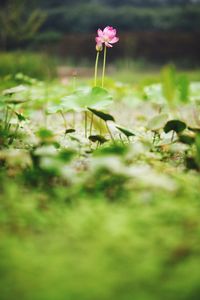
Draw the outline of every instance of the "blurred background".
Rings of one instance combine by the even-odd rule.
[[[120,40],[113,51],[109,51],[109,61],[115,62],[135,60],[134,61],[147,66],[147,62],[155,64],[161,65],[171,62],[184,68],[198,68],[200,64],[200,0],[96,0],[28,0],[0,0],[0,43],[1,59],[0,68],[3,63],[5,68],[5,61],[11,61],[11,57],[6,56],[5,53],[24,51],[30,53],[42,53],[55,58],[59,64],[87,65],[93,62],[95,55],[95,46],[94,37],[97,29],[110,25],[117,28],[119,32]]]

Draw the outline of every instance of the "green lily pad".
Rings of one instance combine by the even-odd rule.
[[[161,114],[159,115],[158,115],[150,119],[147,125],[147,129],[154,131],[157,131],[163,128],[165,125],[168,119],[168,114]]]
[[[177,133],[179,133],[185,130],[187,126],[186,125],[185,123],[179,120],[170,120],[172,121],[168,121],[165,126],[164,128],[164,132],[167,133],[171,131],[173,131]]]
[[[188,129],[196,133],[200,133],[200,128],[196,128],[188,127]]]
[[[11,95],[24,92],[25,91],[27,91],[27,87],[22,85],[20,85],[9,89],[7,89],[3,91],[3,95]]]
[[[111,145],[100,148],[99,149],[95,151],[95,155],[98,156],[99,156],[116,155],[121,156],[125,155],[128,151],[129,148],[125,145],[122,145],[122,143],[117,143],[112,145]]]
[[[68,162],[75,156],[76,152],[72,149],[62,149],[59,153],[58,158],[62,161],[66,163],[67,162]]]
[[[103,144],[108,141],[107,139],[100,135],[91,135],[90,137],[89,135],[89,140],[95,143],[96,142],[100,142],[98,143]]]
[[[94,109],[90,107],[88,107],[88,110],[92,112],[92,113],[106,122],[107,121],[111,121],[115,122],[115,120],[113,116],[107,113],[105,113],[99,110]]]
[[[65,134],[74,133],[76,130],[72,128],[68,129],[65,131]]]
[[[116,124],[116,128],[121,132],[127,137],[135,136],[135,134],[130,130],[124,127],[117,125]]]
[[[95,87],[93,88],[87,88],[78,90],[71,95],[69,95],[61,99],[61,107],[62,107],[64,111],[75,111],[79,112],[87,110],[87,106],[96,109],[102,109],[108,107],[111,103],[112,105],[112,96],[104,89],[99,87]]]
[[[187,135],[180,135],[179,137],[179,141],[184,144],[190,145],[194,144],[195,140],[195,138]]]
[[[21,104],[27,102],[27,100],[26,99],[18,98],[7,98],[5,102],[8,104],[11,104],[16,105]]]
[[[7,98],[9,97],[0,95],[0,105],[1,107],[5,106]]]
[[[49,107],[48,108],[46,111],[47,114],[54,114],[60,112],[64,111],[63,110],[62,106],[60,105],[53,105]]]
[[[26,121],[26,117],[23,115],[19,113],[15,112],[15,113],[17,116],[19,122]]]
[[[54,133],[50,130],[45,128],[42,128],[37,131],[37,135],[40,139],[44,140],[48,140],[53,138],[54,137]]]

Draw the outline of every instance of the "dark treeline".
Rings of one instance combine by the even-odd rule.
[[[96,29],[110,24],[119,30],[120,38],[125,41],[119,47],[119,55],[130,56],[141,54],[145,56],[153,56],[156,48],[156,53],[163,52],[162,56],[167,57],[184,55],[194,57],[199,57],[199,52],[198,41],[200,29],[200,0],[89,0],[4,0],[0,0],[0,48],[4,50],[22,47],[39,48],[44,47],[49,49],[55,46],[63,52],[73,56],[78,49],[81,49],[81,55],[87,55],[93,48],[89,49],[89,41],[94,40]],[[73,39],[73,48],[71,45],[71,34]],[[79,52],[75,55],[79,58]]]
[[[123,6],[130,5],[142,7],[150,7],[172,5],[181,5],[194,4],[198,4],[200,1],[198,0],[141,0],[122,0],[124,1],[118,0],[87,0],[89,1],[83,0],[78,0],[74,1],[68,0],[44,0],[40,2],[43,7],[56,7],[66,5],[73,6],[83,4],[96,4],[110,6]]]
[[[85,32],[83,33],[93,32],[97,27],[112,24],[118,27],[122,31],[145,30],[158,30],[167,31],[171,30],[196,31],[200,29],[200,0],[115,0],[33,0],[29,1],[25,0],[0,0],[0,12],[7,10],[4,8],[9,7],[9,3],[14,3],[6,13],[9,19],[10,10],[14,9],[17,11],[16,7],[17,3],[25,3],[24,7],[27,14],[30,14],[34,8],[42,10],[46,16],[46,20],[42,27],[43,34],[46,33],[46,39],[63,33],[80,32]]]
[[[43,27],[43,31],[58,33],[75,32],[93,32],[97,27],[112,24],[118,27],[122,31],[145,30],[168,30],[197,31],[200,27],[200,0],[126,0],[92,0],[88,1],[80,0],[73,1],[69,0],[52,0],[50,1],[44,0],[39,2],[41,7],[47,12],[48,17]]]

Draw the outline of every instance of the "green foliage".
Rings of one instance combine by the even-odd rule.
[[[21,186],[8,181],[1,188],[0,200],[1,218],[1,236],[0,243],[1,255],[0,266],[1,274],[0,287],[2,300],[13,299],[21,295],[22,299],[56,299],[60,300],[64,297],[68,299],[123,299],[128,300],[132,298],[154,300],[164,299],[195,300],[199,298],[199,245],[198,241],[199,225],[199,212],[198,190],[199,180],[190,174],[185,177],[177,175],[177,181],[180,185],[179,192],[175,194],[164,191],[152,190],[136,187],[129,202],[126,195],[121,203],[108,203],[103,196],[97,195],[91,199],[91,195],[80,194],[78,203],[71,194],[72,205],[66,205],[70,198],[69,190],[65,188],[57,190],[54,195],[47,195],[38,190],[31,192]],[[117,181],[110,182],[110,187],[117,186]],[[163,274],[169,275],[163,280]],[[146,287],[141,289],[141,282]],[[104,174],[104,182],[108,183]]]
[[[187,77],[188,76],[182,75],[181,75],[178,80],[178,87],[180,94],[180,98],[181,102],[188,102],[189,98],[189,81]]]
[[[176,94],[176,74],[175,67],[172,65],[171,65],[164,67],[162,71],[163,83],[163,93],[168,102],[171,103],[175,100]]]
[[[199,186],[200,158],[199,83],[189,84],[187,104],[184,96],[175,100],[176,106],[171,107],[163,96],[161,84],[145,85],[122,84],[108,80],[109,92],[101,88],[79,88],[74,91],[73,84],[63,85],[57,81],[42,82],[18,73],[10,82],[0,82],[0,185],[0,299],[5,300],[9,299],[60,300],[64,299],[103,300],[121,299],[156,300],[199,300],[199,272],[200,252],[199,239],[200,223]],[[176,80],[175,93],[179,91],[180,83]],[[175,140],[171,138],[171,131],[177,133]],[[116,118],[122,125],[115,123]]]
[[[197,134],[195,141],[196,151],[196,160],[199,167],[200,169],[200,134]]]
[[[21,105],[25,103],[27,99],[17,96],[19,95],[25,91],[27,91],[25,87],[20,85],[9,89],[7,89],[2,92],[2,96],[0,96],[0,111],[1,115],[0,122],[0,128],[1,138],[0,149],[5,147],[9,147],[18,136],[18,132],[19,130],[20,124],[27,120],[23,114],[17,112],[17,109],[20,109]],[[17,116],[17,120],[16,124],[14,121],[14,127],[13,124],[13,118]]]
[[[168,65],[162,69],[162,86],[163,94],[167,100],[170,105],[172,105],[178,100],[186,104],[189,100],[189,81],[186,75],[184,74],[178,75],[176,71],[176,69],[174,65]]]
[[[34,78],[41,79],[54,76],[56,72],[55,68],[56,64],[54,59],[47,56],[48,55],[42,54],[33,53],[25,52],[4,52],[0,53],[0,77],[8,76],[15,77],[15,81],[20,81],[20,76],[15,75],[18,74],[22,74],[22,73]]]

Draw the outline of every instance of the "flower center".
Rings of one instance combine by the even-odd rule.
[[[104,42],[109,42],[109,37],[105,36],[104,38]]]

